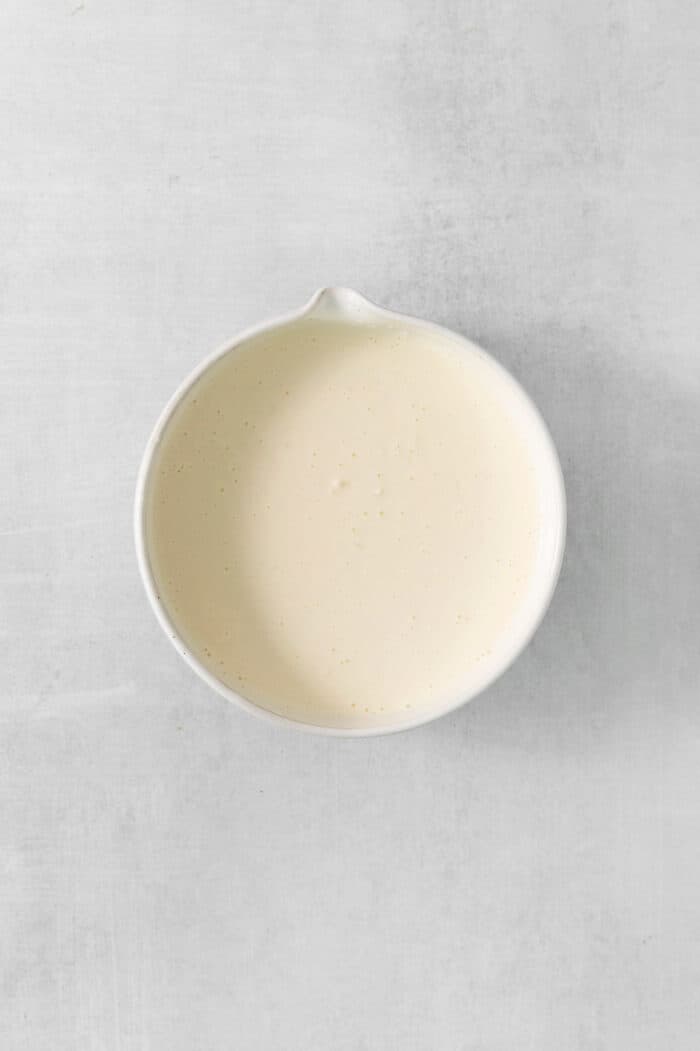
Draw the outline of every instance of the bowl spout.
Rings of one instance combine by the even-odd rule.
[[[325,287],[315,292],[303,312],[303,316],[330,320],[367,321],[380,315],[383,310],[354,290],[346,287]]]

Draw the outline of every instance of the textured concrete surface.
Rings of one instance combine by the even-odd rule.
[[[405,0],[301,5],[210,0],[5,0],[0,13],[0,583],[0,1043],[4,1051],[363,1051],[690,1050],[698,1047],[700,973],[700,613],[699,97],[700,15],[690,0],[433,4]],[[570,497],[570,542],[560,590],[536,641],[497,686],[454,716],[408,735],[363,742],[315,739],[261,725],[214,696],[176,659],[146,604],[131,551],[131,501],[137,463],[153,420],[176,383],[208,351],[244,325],[299,305],[318,285],[346,283],[391,307],[431,317],[479,339],[518,375],[540,404],[561,451]]]

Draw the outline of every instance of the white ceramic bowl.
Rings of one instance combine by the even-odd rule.
[[[138,475],[134,515],[135,540],[139,568],[150,603],[161,626],[182,657],[209,686],[240,707],[268,721],[290,724],[315,733],[337,736],[372,736],[411,728],[433,720],[459,707],[480,693],[505,671],[527,645],[545,613],[556,586],[564,551],[566,527],[566,505],[563,479],[555,447],[540,414],[528,396],[509,372],[479,347],[455,333],[428,322],[381,308],[348,288],[326,288],[318,291],[301,309],[249,329],[213,353],[187,377],[165,407],[148,442]],[[412,326],[448,336],[466,352],[482,355],[499,374],[525,421],[532,455],[545,486],[544,517],[534,583],[515,626],[495,663],[485,669],[481,679],[471,682],[469,689],[442,706],[422,712],[412,720],[388,725],[344,729],[294,721],[263,708],[237,693],[214,676],[197,658],[183,641],[158,596],[149,558],[145,518],[146,497],[154,453],[175,409],[193,384],[221,357],[260,333],[310,316],[337,320],[349,324],[379,320]]]

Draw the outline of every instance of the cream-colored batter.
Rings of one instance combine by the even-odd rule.
[[[148,549],[160,599],[184,641],[217,678],[259,705],[301,721],[341,727],[393,724],[458,699],[510,630],[524,601],[535,563],[540,521],[537,483],[522,425],[504,389],[503,377],[488,359],[436,332],[392,323],[367,325],[307,318],[256,338],[220,359],[189,391],[168,424],[154,459],[147,508]]]

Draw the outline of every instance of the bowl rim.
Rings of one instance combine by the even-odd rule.
[[[220,345],[192,369],[165,404],[149,436],[137,474],[133,515],[134,538],[138,568],[150,605],[162,629],[182,658],[210,688],[240,708],[269,723],[296,728],[315,735],[339,737],[376,737],[414,729],[456,711],[493,685],[517,659],[530,642],[546,614],[558,582],[566,543],[567,511],[564,479],[556,447],[541,413],[521,384],[505,366],[479,345],[447,327],[407,314],[381,307],[352,289],[339,286],[329,286],[320,289],[300,308],[247,327],[233,338]],[[483,679],[448,703],[399,722],[367,727],[335,727],[293,719],[265,708],[233,690],[209,671],[183,640],[159,598],[149,559],[146,529],[146,498],[154,455],[173,413],[189,390],[219,359],[254,337],[306,318],[332,319],[352,324],[373,319],[382,319],[403,323],[448,337],[459,345],[485,358],[508,384],[529,412],[532,422],[539,431],[553,484],[554,500],[551,514],[555,540],[548,566],[549,578],[531,617],[497,664]]]

